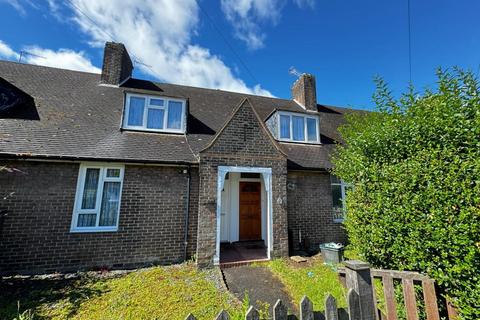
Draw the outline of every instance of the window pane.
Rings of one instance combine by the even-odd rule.
[[[117,214],[119,206],[120,190],[120,182],[105,182],[104,185],[102,199],[101,209],[100,213],[99,226],[115,226],[116,224]]]
[[[331,183],[335,183],[340,184],[341,182],[340,178],[338,178],[338,177],[334,175],[330,175],[331,179]]]
[[[162,109],[150,109],[149,107],[148,111],[147,120],[147,128],[154,129],[163,129],[164,115],[164,110]]]
[[[83,192],[81,209],[95,209],[96,200],[98,184],[99,176],[100,169],[96,168],[87,168],[85,176],[84,190]]]
[[[304,141],[305,139],[304,122],[304,118],[302,117],[296,116],[292,116],[293,139],[293,140],[298,141]]]
[[[165,105],[164,104],[164,100],[160,99],[150,99],[150,105],[161,106]]]
[[[94,227],[96,222],[96,214],[79,214],[78,217],[77,227]]]
[[[259,179],[260,177],[260,173],[254,173],[242,172],[241,174],[241,178],[246,178]]]
[[[106,176],[109,178],[116,178],[120,177],[120,169],[110,168],[108,169],[107,170]]]
[[[180,102],[173,101],[169,101],[168,118],[167,124],[167,128],[172,129],[181,129],[182,108],[182,103]]]
[[[283,139],[290,139],[290,116],[282,115],[280,115],[280,138]]]
[[[145,103],[145,98],[134,97],[130,97],[130,102],[128,118],[128,125],[135,126],[142,126],[143,124],[144,107]]]
[[[308,118],[307,119],[307,127],[308,141],[317,141],[317,123],[316,119]]]
[[[339,185],[333,185],[331,186],[332,190],[332,200],[333,208],[336,209],[343,209],[342,197],[341,186]]]

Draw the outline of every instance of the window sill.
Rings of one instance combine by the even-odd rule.
[[[118,231],[118,227],[97,227],[95,228],[74,228],[70,230],[70,233],[89,233],[108,232],[116,232]]]
[[[305,141],[298,141],[290,140],[278,139],[276,140],[282,143],[300,144],[301,145],[322,145],[322,143],[321,142]]]
[[[169,129],[162,130],[148,129],[140,127],[122,127],[121,130],[122,131],[142,132],[145,133],[168,134],[183,135],[185,134],[185,130],[181,130]]]

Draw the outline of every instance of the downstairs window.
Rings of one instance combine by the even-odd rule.
[[[345,217],[346,211],[346,206],[345,199],[347,194],[350,187],[344,181],[333,175],[331,175],[331,181],[332,201],[334,218],[334,222],[343,222]]]
[[[71,232],[117,231],[119,217],[121,196],[124,172],[124,167],[119,165],[97,165],[81,164],[78,179],[74,211],[71,228]]]

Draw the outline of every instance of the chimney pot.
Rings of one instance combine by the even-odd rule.
[[[130,57],[125,47],[122,43],[106,42],[104,50],[103,64],[102,68],[101,79],[101,83],[113,85],[120,85],[130,77],[131,77],[133,69],[133,65]]]
[[[297,79],[293,85],[291,90],[293,99],[300,104],[307,110],[312,111],[317,111],[316,87],[316,83],[314,75],[304,73]]]

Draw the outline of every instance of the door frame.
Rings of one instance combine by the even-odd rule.
[[[225,181],[225,177],[228,172],[236,172],[240,173],[244,172],[253,173],[258,173],[262,174],[263,182],[267,196],[266,210],[267,224],[267,258],[271,260],[271,253],[273,246],[273,219],[272,210],[273,206],[272,195],[272,168],[256,167],[247,167],[225,166],[218,166],[217,180],[216,223],[216,248],[214,258],[214,264],[218,265],[220,261],[220,248],[221,226],[221,194]]]

